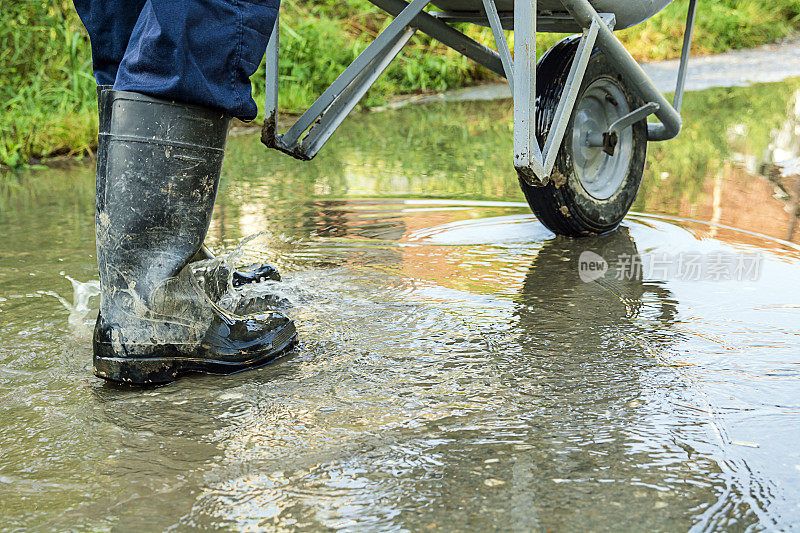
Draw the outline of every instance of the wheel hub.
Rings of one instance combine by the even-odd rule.
[[[617,81],[611,78],[601,78],[589,85],[576,105],[572,142],[573,162],[574,171],[581,184],[588,194],[600,200],[611,198],[622,186],[632,157],[632,147],[633,141],[631,128],[627,128],[617,135],[607,133],[610,126],[617,120],[631,112],[625,94]],[[591,146],[589,139],[599,136],[603,139],[602,146]]]

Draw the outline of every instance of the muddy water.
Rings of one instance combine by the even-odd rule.
[[[232,249],[246,236],[259,234],[244,246],[245,259],[272,261],[283,270],[284,281],[274,286],[298,324],[303,343],[295,353],[268,367],[231,377],[193,376],[166,387],[137,392],[110,386],[91,376],[90,327],[98,306],[92,230],[93,175],[89,165],[17,175],[3,187],[0,227],[0,529],[183,530],[202,528],[393,530],[751,530],[788,528],[800,523],[800,246],[790,243],[793,140],[793,104],[800,82],[689,94],[685,130],[679,140],[652,147],[637,212],[613,235],[577,241],[555,238],[532,217],[522,201],[510,169],[511,113],[507,102],[430,106],[354,117],[315,162],[303,164],[264,151],[253,134],[233,137],[208,244],[218,251]],[[607,270],[580,270],[582,254]]]

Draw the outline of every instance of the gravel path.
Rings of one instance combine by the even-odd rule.
[[[690,60],[687,91],[696,91],[716,87],[729,87],[744,86],[761,82],[776,82],[795,77],[800,77],[800,38],[785,39],[777,43],[746,50],[739,50],[716,55],[696,57]],[[413,96],[400,99],[384,107],[375,110],[400,108],[410,104],[443,101],[465,101],[505,99],[512,97],[506,83],[492,83],[433,95]],[[679,60],[669,60],[642,64],[643,68],[654,81],[657,87],[664,92],[674,92]]]

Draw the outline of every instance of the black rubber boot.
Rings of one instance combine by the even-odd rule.
[[[98,85],[97,90],[97,96],[99,115],[99,127],[97,161],[98,168],[96,185],[97,189],[97,194],[99,198],[101,188],[104,187],[104,173],[100,172],[100,168],[104,161],[106,153],[105,146],[105,137],[102,133],[108,133],[109,123],[111,114],[109,104],[111,100],[105,101],[102,95],[107,91],[112,91],[112,85]],[[281,276],[276,268],[267,264],[255,264],[236,270],[231,274],[226,270],[218,273],[222,275],[229,274],[234,287],[238,287],[267,280],[281,281]],[[191,261],[195,262],[216,257],[203,245]]]
[[[190,261],[200,250],[209,226],[219,180],[229,119],[216,111],[164,101],[133,93],[104,90],[100,101],[108,119],[101,124],[100,146],[105,155],[98,155],[98,195],[96,203],[96,234],[101,286],[101,307],[94,335],[94,369],[97,376],[114,381],[141,384],[167,383],[186,371],[229,373],[264,364],[287,350],[297,339],[294,324],[285,315],[275,312],[243,317],[222,310],[208,298],[192,272]]]

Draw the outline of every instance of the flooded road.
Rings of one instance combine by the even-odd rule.
[[[521,199],[511,162],[511,105],[507,102],[445,104],[360,115],[350,119],[316,161],[304,164],[264,150],[252,133],[232,137],[208,244],[218,252],[233,249],[248,236],[242,261],[265,260],[280,267],[285,280],[270,287],[299,326],[301,346],[276,364],[232,377],[192,376],[162,388],[134,391],[108,385],[91,375],[91,326],[98,307],[93,228],[93,171],[90,164],[20,174],[3,187],[0,206],[0,528],[155,530],[231,529],[456,530],[786,530],[800,523],[800,250],[793,223],[797,113],[800,80],[779,84],[691,93],[686,97],[686,131],[673,142],[651,145],[643,186],[632,216],[612,235],[580,240],[556,238],[537,222]]]

